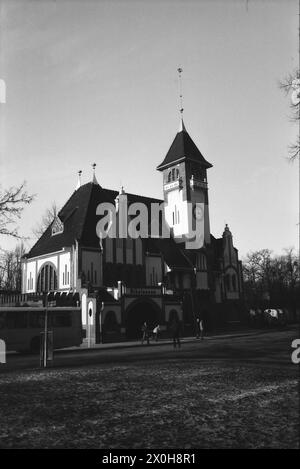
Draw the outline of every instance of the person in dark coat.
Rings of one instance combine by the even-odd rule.
[[[182,347],[181,346],[180,338],[181,332],[180,322],[178,320],[174,320],[171,324],[171,331],[173,340],[173,344],[174,350],[178,344],[178,348]]]
[[[203,319],[200,319],[198,316],[197,321],[197,337],[195,338],[203,340],[204,336],[204,328]]]
[[[147,345],[149,345],[149,341],[150,337],[149,336],[149,332],[148,327],[146,322],[145,321],[142,327],[142,343],[141,341],[142,345],[146,339],[147,343]]]

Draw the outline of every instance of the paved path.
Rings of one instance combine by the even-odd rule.
[[[106,349],[128,348],[135,347],[148,347],[147,343],[141,344],[141,340],[133,341],[127,341],[108,343],[104,343],[96,344],[92,342],[89,348],[88,340],[84,338],[82,345],[79,347],[70,347],[58,350],[55,352],[58,353],[68,351],[88,351]],[[251,336],[255,336],[259,334],[263,334],[273,332],[275,332],[279,329],[242,329],[233,332],[219,333],[208,335],[204,337],[203,341],[219,340],[231,338],[244,337]],[[150,340],[149,345],[154,346],[158,346],[172,343],[172,338],[165,338],[167,339]],[[194,337],[182,337],[180,342],[185,343],[193,342],[197,343],[202,341],[193,336]],[[289,328],[297,328],[297,325],[293,325]]]
[[[259,365],[275,367],[291,366],[291,341],[300,337],[299,326],[295,325],[281,330],[270,330],[250,331],[242,333],[225,334],[208,337],[201,341],[194,338],[182,338],[182,348],[174,350],[170,340],[163,340],[142,346],[140,342],[124,342],[116,344],[100,344],[91,349],[81,347],[54,351],[54,367],[64,367],[68,368],[82,366],[109,366],[122,363],[146,364],[148,362],[159,362],[171,359],[182,359],[208,361],[216,360],[221,364],[226,362],[231,363],[250,363],[254,366]],[[39,369],[39,355],[13,353],[7,355],[7,364],[0,364],[0,374],[23,369]]]

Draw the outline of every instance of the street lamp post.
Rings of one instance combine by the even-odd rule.
[[[104,302],[102,302],[101,305],[99,316],[99,323],[100,339],[100,343],[103,343],[103,339],[102,322],[102,313],[104,309]]]
[[[197,271],[196,267],[193,267],[192,286],[191,292],[192,302],[193,315],[194,325],[194,329],[196,332],[196,336],[198,332],[197,329],[197,325],[195,307],[195,297],[196,293],[197,277]]]

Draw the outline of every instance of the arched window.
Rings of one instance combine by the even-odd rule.
[[[57,288],[57,277],[56,268],[50,263],[45,263],[39,273],[37,281],[37,291],[40,292],[48,292],[52,290],[56,290]]]
[[[232,285],[233,291],[236,291],[237,289],[236,275],[234,273],[232,276]]]
[[[178,180],[179,176],[179,171],[180,170],[176,169],[176,177]]]
[[[171,170],[168,174],[168,182],[171,182],[172,174]]]
[[[173,168],[172,171],[172,179],[174,182],[175,178],[175,168]]]

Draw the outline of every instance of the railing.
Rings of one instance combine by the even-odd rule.
[[[45,301],[46,299],[45,294],[38,292],[40,293],[12,294],[4,293],[0,293],[0,306],[41,306],[45,305]],[[72,306],[80,305],[80,297],[78,293],[56,292],[49,292],[47,295],[48,302],[48,306]]]
[[[192,189],[196,188],[200,188],[207,189],[208,187],[208,186],[207,182],[199,179],[197,179],[192,176],[192,178],[190,180],[190,186]]]
[[[14,293],[16,294],[9,293],[11,294],[5,293],[0,293],[0,305],[12,306],[21,305],[30,302],[38,302],[43,301],[43,297],[44,297],[42,293],[30,293],[24,294]]]
[[[175,189],[179,187],[180,188],[182,188],[182,179],[180,178],[174,181],[166,182],[168,183],[164,184],[164,191],[167,191]]]

